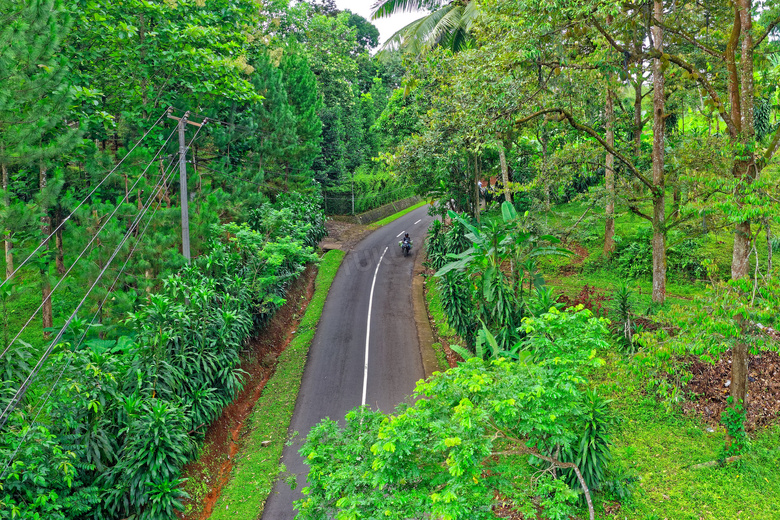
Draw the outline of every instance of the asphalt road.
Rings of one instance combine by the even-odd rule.
[[[294,492],[286,482],[278,480],[264,508],[263,520],[291,520],[296,516],[291,502],[300,498],[308,470],[298,452],[309,430],[324,417],[342,421],[348,411],[362,404],[365,391],[365,403],[375,409],[390,411],[411,394],[417,381],[423,378],[424,374],[412,304],[412,277],[414,262],[432,218],[427,215],[427,207],[421,207],[377,230],[359,243],[346,255],[328,294],[318,329],[313,340],[288,434],[299,432],[291,445],[284,448],[282,459],[288,470],[298,476],[298,487]],[[398,244],[404,232],[409,232],[414,244],[412,254],[405,258]],[[367,333],[369,321],[369,301],[371,308],[367,349]],[[365,371],[365,358],[368,349],[368,369]]]

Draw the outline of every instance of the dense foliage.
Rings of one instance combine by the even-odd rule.
[[[609,404],[589,383],[610,315],[616,357],[671,411],[684,397],[691,359],[714,363],[730,355],[727,408],[718,419],[727,433],[721,456],[744,454],[751,446],[745,429],[751,357],[778,350],[780,300],[777,274],[780,168],[780,5],[768,0],[613,2],[597,0],[379,0],[375,17],[421,8],[421,18],[387,39],[379,54],[379,32],[369,21],[326,0],[0,0],[0,235],[4,248],[0,303],[3,346],[0,362],[0,518],[172,518],[182,505],[181,466],[196,454],[205,429],[241,389],[240,350],[284,302],[286,288],[315,257],[313,249],[325,233],[324,215],[359,213],[413,194],[439,199],[426,247],[448,322],[464,343],[453,347],[467,362],[418,386],[416,403],[402,405],[392,417],[365,409],[350,413],[344,428],[328,420],[314,430],[305,448],[314,476],[308,499],[299,503],[302,516],[481,518],[505,498],[527,516],[568,517],[592,490],[616,489],[609,476],[613,422]],[[545,284],[543,274],[593,276],[611,295],[587,285],[561,297]],[[180,232],[183,201],[188,201],[192,262],[186,261]],[[176,181],[181,157],[190,177],[181,189]]]
[[[605,479],[604,465],[609,455],[609,441],[605,433],[611,419],[598,397],[587,391],[586,367],[602,364],[596,352],[605,347],[606,324],[586,310],[574,309],[522,320],[526,336],[518,361],[498,357],[487,362],[475,357],[444,373],[436,372],[429,380],[418,383],[413,404],[400,404],[392,415],[364,408],[348,413],[344,427],[327,418],[311,431],[301,452],[311,467],[306,497],[298,502],[299,518],[419,518],[480,519],[495,518],[494,508],[504,503],[531,517],[542,507],[547,518],[567,519],[575,510],[579,490],[596,489]],[[573,481],[556,478],[562,469],[573,468],[574,461],[585,478],[582,489],[578,478]]]
[[[567,255],[571,252],[558,246],[560,240],[550,235],[538,236],[528,230],[510,202],[503,202],[501,216],[476,228],[462,216],[450,211],[453,224],[449,231],[444,232],[440,223],[431,227],[428,244],[431,265],[440,267],[435,275],[440,278],[443,304],[453,327],[467,339],[473,340],[473,333],[480,323],[498,338],[499,349],[508,353],[520,338],[517,331],[523,317],[548,311],[554,302],[545,300],[544,282],[539,275],[536,262],[539,257],[553,255]],[[531,303],[533,299],[543,301]]]
[[[57,346],[55,361],[45,371],[39,394],[14,412],[0,439],[3,460],[14,460],[4,475],[2,518],[125,518],[131,515],[151,519],[174,518],[182,497],[180,469],[192,456],[207,427],[243,386],[238,366],[243,345],[284,301],[285,289],[315,257],[312,247],[324,236],[323,215],[317,201],[294,194],[257,208],[251,223],[215,225],[208,253],[163,280],[163,285],[123,321],[123,336],[97,334],[85,321],[73,334],[74,340]],[[15,388],[26,372],[19,354],[3,357],[5,394]]]

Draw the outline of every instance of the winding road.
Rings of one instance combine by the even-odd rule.
[[[341,420],[349,410],[362,404],[384,411],[390,411],[413,391],[416,382],[424,377],[423,365],[413,311],[412,286],[414,263],[431,220],[424,205],[372,233],[358,244],[346,255],[328,294],[321,319],[310,350],[288,435],[298,432],[292,443],[284,448],[282,459],[288,471],[297,475],[298,487],[293,491],[285,481],[277,481],[264,509],[263,520],[291,520],[296,516],[291,502],[302,497],[300,490],[304,487],[308,470],[298,452],[309,430],[324,417]],[[404,257],[398,243],[405,232],[410,234],[415,245],[410,256]]]

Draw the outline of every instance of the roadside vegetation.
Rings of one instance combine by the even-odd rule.
[[[323,254],[315,284],[315,292],[295,333],[295,337],[277,359],[274,374],[267,383],[242,434],[244,439],[240,448],[239,459],[230,478],[214,508],[211,519],[261,518],[264,504],[282,467],[280,461],[283,448],[288,439],[287,434],[306,362],[309,347],[316,331],[328,292],[344,256],[344,251],[333,250]]]
[[[420,194],[439,197],[427,243],[429,313],[448,350],[466,360],[418,385],[415,404],[402,404],[390,415],[357,408],[342,429],[328,420],[313,430],[303,451],[313,470],[307,497],[296,505],[304,518],[337,515],[360,517],[379,510],[388,517],[495,518],[774,518],[779,489],[771,475],[779,460],[780,285],[777,278],[780,123],[778,40],[780,13],[775,5],[748,1],[729,6],[673,4],[660,0],[639,4],[490,0],[478,3],[413,3],[379,2],[377,17],[419,7],[422,18],[398,32],[391,44],[415,56],[402,97],[392,97],[385,112],[406,125],[389,164],[411,178]]]
[[[180,470],[199,453],[205,431],[242,389],[241,353],[285,301],[290,283],[319,258],[327,214],[354,214],[413,194],[434,202],[427,247],[429,312],[439,335],[441,372],[418,384],[415,397],[388,415],[362,408],[349,413],[345,428],[327,420],[310,433],[303,450],[312,468],[307,497],[297,504],[301,518],[596,518],[778,518],[780,419],[780,281],[776,257],[780,250],[780,4],[766,0],[607,2],[591,0],[378,1],[375,18],[419,8],[421,18],[379,44],[379,32],[368,20],[327,1],[182,0],[170,1],[0,0],[0,240],[3,244],[0,289],[0,519],[105,520],[174,520],[187,494]],[[252,417],[247,454],[219,503],[217,517],[256,517],[273,479],[305,354],[340,253],[326,254],[315,300]]]

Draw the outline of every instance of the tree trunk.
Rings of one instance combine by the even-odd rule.
[[[743,342],[738,342],[732,350],[732,365],[731,369],[732,375],[730,394],[733,399],[733,405],[742,404],[746,411],[748,404],[747,400],[748,396],[748,377],[749,355],[747,344]]]
[[[652,298],[653,302],[661,303],[665,302],[666,276],[666,257],[665,242],[666,238],[665,205],[664,149],[665,141],[665,80],[660,58],[654,58],[653,63],[653,142],[652,159],[653,191],[653,214],[652,218],[653,234],[652,244],[653,248],[653,279]],[[652,26],[653,45],[659,54],[663,54],[663,28],[658,24]],[[663,23],[663,0],[654,0],[654,17],[658,22]]]
[[[738,136],[746,146],[750,144],[755,134],[754,127],[753,41],[752,34],[751,0],[740,0],[735,6],[735,15],[731,38],[727,47],[727,57],[729,72],[729,93],[732,104],[732,118],[741,135]],[[747,219],[736,225],[731,269],[732,279],[737,279],[748,276],[751,235],[751,222]],[[736,161],[734,167],[734,175],[745,183],[750,184],[755,179],[756,171],[755,159],[752,153],[747,161]],[[742,36],[740,64],[742,70],[737,83],[736,65],[733,54],[736,48],[737,39]],[[733,106],[736,100],[737,106]]]
[[[771,229],[771,221],[768,219],[765,220],[766,229],[767,255],[767,278],[770,278],[772,276],[773,262],[772,238]]]
[[[57,272],[61,275],[65,275],[66,269],[64,263],[63,231],[63,227],[60,227],[55,234],[56,254],[55,261]]]
[[[548,174],[547,167],[548,142],[545,133],[545,128],[542,126],[541,132],[536,135],[541,145],[542,153],[542,175],[545,188],[545,201],[546,211],[550,211],[551,207],[551,181]]]
[[[41,262],[39,263],[40,277],[40,282],[42,297],[42,324],[44,331],[44,336],[47,340],[51,334],[45,329],[53,327],[53,316],[51,300],[51,289],[49,279],[49,261],[48,257],[49,242],[47,238],[51,232],[51,220],[46,206],[41,207],[40,227],[42,236],[45,241],[44,245],[40,252],[41,256]],[[47,168],[41,164],[39,171],[39,186],[42,199],[45,199],[44,192],[47,186]]]
[[[732,261],[731,270],[731,275],[732,279],[738,279],[743,278],[749,275],[749,256],[751,252],[751,225],[750,221],[745,221],[737,224],[735,229]]]
[[[504,190],[505,200],[510,203],[512,202],[511,191],[509,187],[509,178],[508,165],[506,159],[506,153],[505,148],[503,142],[499,141],[499,154],[500,164],[502,175],[502,181],[504,186]]]
[[[6,279],[10,278],[14,272],[13,255],[12,251],[13,247],[9,229],[4,230],[5,236],[4,245],[6,268]],[[3,162],[0,166],[2,170],[2,188],[4,192],[4,205],[7,210],[10,206],[9,179],[7,164]]]
[[[605,225],[604,254],[607,256],[611,255],[615,250],[614,236],[615,232],[614,211],[615,201],[615,191],[614,154],[607,152],[605,160],[605,185],[607,193],[607,200],[605,214]],[[605,117],[606,119],[606,142],[610,147],[614,147],[614,114],[613,97],[610,89],[607,89]]]
[[[638,156],[640,151],[641,139],[643,127],[642,118],[642,74],[641,69],[637,72],[636,82],[634,84],[634,118],[633,127],[634,133],[633,137],[634,155]]]
[[[475,153],[474,160],[474,189],[475,195],[474,212],[477,223],[479,224],[480,220],[480,191],[479,182],[480,182],[478,169],[477,166],[477,156]]]

